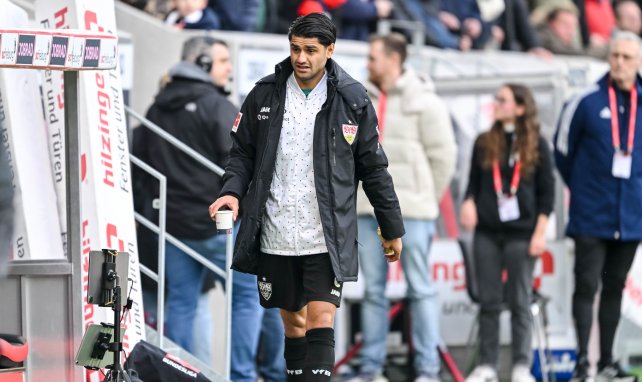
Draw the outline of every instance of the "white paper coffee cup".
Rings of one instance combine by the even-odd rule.
[[[216,219],[216,226],[217,230],[225,230],[232,229],[233,225],[233,211],[229,210],[218,210],[215,217]]]

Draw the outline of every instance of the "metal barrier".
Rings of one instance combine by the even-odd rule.
[[[157,307],[157,330],[159,334],[159,346],[163,348],[164,342],[165,276],[165,240],[174,245],[204,266],[224,279],[226,283],[226,329],[224,362],[225,368],[223,375],[229,380],[231,339],[232,289],[232,271],[225,271],[166,231],[167,180],[165,176],[135,156],[130,153],[130,161],[160,181],[158,204],[159,214],[159,224],[155,224],[140,214],[135,212],[135,220],[158,235],[158,273],[154,273],[151,269],[141,264],[140,270],[158,284]],[[219,176],[223,176],[224,170],[178,139],[130,108],[126,106],[125,112],[163,139]],[[226,231],[226,266],[229,270],[232,261],[233,245],[233,228]]]

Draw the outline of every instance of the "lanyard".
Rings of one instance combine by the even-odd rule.
[[[612,84],[609,87],[609,104],[611,115],[611,124],[613,145],[616,152],[621,151],[619,124],[619,116],[615,91]],[[637,87],[635,82],[630,92],[630,109],[628,133],[627,148],[624,154],[631,154],[633,150],[633,146],[634,142],[636,121],[637,107]]]
[[[385,92],[381,91],[379,96],[379,100],[377,110],[377,114],[379,126],[379,143],[381,143],[383,139],[384,123],[386,113],[387,103],[387,95]]]
[[[495,191],[498,197],[503,196],[503,184],[498,160],[493,160],[493,178]],[[514,195],[519,187],[521,173],[521,161],[518,157],[515,162],[513,173],[510,186],[510,191],[509,196]]]

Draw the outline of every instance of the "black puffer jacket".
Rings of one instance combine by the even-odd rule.
[[[340,281],[355,281],[358,273],[356,200],[358,180],[363,181],[363,188],[375,209],[375,213],[384,237],[391,239],[400,237],[405,233],[399,205],[387,167],[388,163],[384,152],[378,142],[377,119],[374,110],[363,86],[352,78],[330,59],[326,66],[328,81],[327,101],[317,115],[314,130],[313,162],[316,191],[324,234],[336,278]],[[256,273],[260,246],[261,224],[272,179],[283,119],[287,80],[293,69],[289,57],[276,66],[275,73],[260,80],[249,94],[242,107],[238,126],[232,134],[233,144],[220,195],[233,195],[240,199],[243,217],[236,243],[232,268],[241,272]],[[350,145],[344,137],[343,125],[358,125],[355,141]]]

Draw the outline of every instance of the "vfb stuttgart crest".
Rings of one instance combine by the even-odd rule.
[[[272,294],[272,284],[268,282],[264,281],[267,279],[263,278],[263,281],[258,281],[259,290],[261,294],[266,301],[269,300]]]
[[[358,129],[358,125],[343,124],[342,127],[343,136],[350,145],[353,143],[357,133]]]

